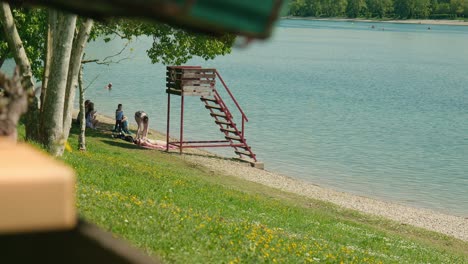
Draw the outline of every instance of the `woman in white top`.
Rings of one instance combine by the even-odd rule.
[[[143,111],[137,111],[135,114],[135,119],[138,126],[136,134],[136,139],[146,139],[147,137],[148,131],[148,127],[149,119],[147,114]]]

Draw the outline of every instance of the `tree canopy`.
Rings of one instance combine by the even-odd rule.
[[[153,41],[146,51],[152,63],[162,63],[166,65],[172,65],[170,64],[180,65],[186,62],[193,57],[197,56],[206,60],[213,59],[219,55],[225,55],[231,52],[231,48],[235,40],[235,36],[231,34],[227,34],[217,37],[190,32],[182,29],[173,27],[166,24],[146,22],[140,20],[120,19],[116,19],[103,23],[96,23],[91,34],[90,40],[96,40],[101,36],[117,35],[121,38],[131,40],[136,37],[143,36],[151,37]]]
[[[174,64],[179,65],[184,63],[195,55],[207,60],[212,59],[219,55],[230,53],[235,37],[228,34],[216,37],[195,34],[164,24],[153,23],[124,19],[114,19],[108,20],[104,23],[95,23],[90,19],[80,18],[72,14],[54,10],[43,9],[17,8],[12,10],[7,3],[1,3],[0,15],[0,25],[4,30],[5,34],[0,34],[0,68],[4,60],[13,57],[22,70],[23,82],[26,75],[30,84],[26,89],[31,91],[35,86],[32,76],[42,81],[40,104],[31,104],[25,119],[26,131],[26,137],[41,143],[54,155],[62,155],[71,127],[74,98],[78,84],[84,49],[87,41],[101,39],[108,41],[110,35],[116,35],[124,39],[130,40],[139,36],[150,36],[153,40],[146,52],[153,63]]]
[[[229,54],[235,39],[235,35],[227,34],[217,37],[193,33],[188,31],[170,26],[166,24],[146,22],[128,19],[114,19],[103,22],[96,22],[90,36],[89,41],[94,41],[101,38],[107,41],[106,36],[113,35],[117,35],[121,38],[131,40],[136,37],[141,36],[147,36],[153,39],[152,45],[148,47],[147,53],[152,63],[174,64],[179,65],[184,63],[193,57],[198,56],[207,60],[212,59],[219,55]],[[33,74],[38,80],[42,79],[48,23],[48,17],[47,10],[43,8],[17,8],[12,10],[16,25],[31,64]],[[4,34],[0,34],[0,69],[5,60],[13,57],[6,40]],[[0,19],[0,29],[3,23]]]
[[[330,17],[341,17],[354,18],[358,17],[367,18],[382,18],[405,19],[451,19],[462,18],[468,16],[468,0],[339,0],[335,1],[327,0],[291,0],[289,7],[289,15],[297,16]]]

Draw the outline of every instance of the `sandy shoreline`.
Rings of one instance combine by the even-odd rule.
[[[412,24],[435,25],[443,25],[464,26],[468,26],[468,21],[454,20],[447,20],[425,19],[418,19],[396,20],[380,20],[362,19],[340,18],[326,18],[304,17],[297,17],[289,16],[281,18],[283,19],[308,20],[323,21],[332,21],[353,22],[357,22],[380,23],[385,23],[408,24]]]
[[[195,165],[204,167],[212,171],[262,184],[269,187],[311,198],[333,203],[342,207],[359,211],[367,214],[379,216],[405,224],[411,225],[451,236],[468,242],[468,217],[466,218],[440,213],[426,209],[417,208],[379,200],[337,191],[321,187],[309,182],[267,171],[254,168],[247,163],[225,158],[221,158],[211,153],[193,148],[183,152],[191,153],[195,153],[200,155],[183,155],[180,157]],[[151,139],[165,140],[165,135],[157,131],[151,130],[149,134]],[[101,115],[97,115],[100,122],[110,125],[114,125],[114,119]],[[134,132],[136,127],[129,126]]]

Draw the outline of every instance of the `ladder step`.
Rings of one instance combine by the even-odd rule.
[[[226,115],[214,113],[210,113],[211,116],[215,117],[219,117],[223,118],[228,119],[228,117]]]
[[[214,109],[222,111],[223,108],[219,106],[207,105],[205,105],[205,108],[210,109]]]
[[[241,137],[235,136],[225,136],[226,139],[231,140],[235,140],[240,141],[243,139]]]
[[[235,151],[235,153],[239,155],[243,155],[251,157],[255,156],[255,154],[248,152],[239,151]]]
[[[251,147],[247,145],[242,145],[244,146],[239,146],[237,147],[242,148],[246,150],[250,150],[251,148]]]
[[[233,129],[220,128],[221,131],[224,132],[232,133],[237,134],[238,131],[237,131]]]
[[[217,104],[218,104],[218,100],[214,98],[212,98],[200,97],[200,100],[204,101],[208,101],[213,102]]]
[[[216,120],[215,123],[219,125],[223,125],[232,126],[230,127],[235,126],[235,124],[230,122],[218,120]]]

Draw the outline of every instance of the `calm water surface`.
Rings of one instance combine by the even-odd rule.
[[[333,22],[296,20],[284,20],[279,23],[272,40],[256,43],[245,49],[235,49],[232,54],[207,62],[195,59],[187,64],[218,68],[250,119],[245,136],[260,160],[265,162],[267,170],[275,171],[339,190],[468,217],[468,27],[440,26],[411,25],[376,23],[373,30],[370,23]],[[87,97],[92,99],[101,113],[112,116],[118,103],[123,103],[125,112],[130,118],[137,109],[149,112],[152,127],[165,132],[167,98],[165,91],[165,66],[151,64],[145,53],[151,40],[140,38],[126,54],[130,59],[111,66],[86,65],[85,75],[88,83],[97,78],[87,91]],[[186,137],[193,139],[223,139],[218,129],[197,97],[186,99]],[[109,44],[91,43],[87,50],[87,58],[101,58],[120,50],[122,43],[116,40]],[[178,97],[172,97],[174,118],[171,133],[177,134]],[[231,149],[213,149],[223,155],[234,156]],[[103,88],[109,81],[115,86],[110,93]]]

